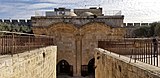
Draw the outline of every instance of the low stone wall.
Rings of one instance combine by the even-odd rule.
[[[95,50],[95,73],[96,71],[95,77],[98,78],[160,78],[160,68],[158,67],[153,66],[139,61],[136,61],[124,56],[118,56],[120,55],[113,53],[109,53],[111,52],[98,48],[96,49]]]
[[[57,51],[57,47],[55,46],[49,46],[47,47],[41,48],[30,51],[27,51],[23,53],[16,54],[12,56],[8,55],[0,56],[0,78],[56,78],[56,63]]]

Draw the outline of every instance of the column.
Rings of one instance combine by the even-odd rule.
[[[82,60],[81,55],[82,55],[81,51],[82,53],[81,49],[82,45],[82,40],[80,39],[82,39],[80,34],[76,34],[76,76],[81,76],[81,68],[82,62],[81,62]]]

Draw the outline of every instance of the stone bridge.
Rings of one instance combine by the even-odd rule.
[[[7,55],[1,56],[0,63],[0,78],[56,78],[56,66],[57,48],[54,46],[49,46],[47,47],[39,48],[31,51],[27,51],[23,53],[14,54],[13,56]],[[120,56],[117,54],[109,52],[109,51],[98,48],[96,50],[95,48],[95,78],[156,78],[160,78],[160,68],[138,61],[135,64],[134,60],[124,56]],[[90,76],[82,77],[73,77],[64,75],[62,75],[57,78],[94,78],[94,77]]]
[[[57,47],[53,46],[47,46],[49,47],[45,47],[32,50],[21,53],[15,54],[13,56],[7,55],[1,56],[0,63],[0,78],[56,78],[56,64],[57,54]],[[156,78],[160,78],[160,68],[138,61],[135,64],[134,60],[124,56],[120,56],[117,54],[109,52],[109,51],[98,48],[94,50],[95,52],[95,78]],[[62,75],[58,77],[57,78],[94,78],[93,76],[79,77],[64,76]]]
[[[126,53],[124,54],[132,53],[128,51],[136,52],[139,55],[145,54],[145,56],[148,55],[152,55],[159,52],[158,44],[152,43],[152,39],[140,40],[139,39],[135,41],[132,39],[127,39],[103,41],[99,42],[98,40],[93,42],[88,41],[90,40],[94,40],[93,38],[89,38],[88,40],[84,39],[83,41],[87,41],[82,47],[82,43],[81,39],[83,38],[76,37],[77,40],[81,40],[76,42],[76,45],[72,45],[65,46],[65,44],[68,39],[64,41],[58,41],[55,45],[55,39],[50,36],[41,35],[25,34],[25,36],[19,36],[23,34],[21,33],[3,32],[0,33],[9,33],[13,35],[2,35],[0,39],[0,55],[1,53],[0,60],[0,78],[57,78],[71,78],[124,78],[158,78],[160,77],[159,73],[160,71],[159,67],[148,65],[151,63],[145,64],[148,62],[144,63],[140,62],[141,58],[140,61],[134,62],[135,60],[130,59],[130,58],[119,55],[113,53],[111,52],[115,52],[121,54]],[[87,65],[81,64],[78,62],[86,62],[85,58],[88,57],[92,56],[93,52],[93,56]],[[88,44],[90,43],[91,49],[89,52],[81,52],[82,48],[86,48],[90,45]],[[74,50],[76,50],[76,57],[75,54],[71,52],[66,52],[69,50],[73,50],[70,48],[73,48],[78,47]],[[106,49],[107,50],[100,49],[95,49],[96,47],[100,47]],[[70,60],[65,61],[67,60],[60,58],[70,58]],[[70,64],[73,63],[75,62],[75,67],[74,67]],[[79,69],[80,70],[76,71],[72,69],[79,68]],[[74,75],[77,71],[79,75]],[[72,61],[72,60],[76,60],[74,59],[79,60],[81,61]],[[93,44],[97,45],[98,46],[93,46]],[[158,53],[156,57],[160,57],[158,55]],[[83,53],[83,55],[79,54]],[[85,60],[81,60],[81,59],[85,59]],[[63,37],[62,35],[60,38]],[[71,41],[73,41],[72,38]],[[130,50],[127,49],[132,49]],[[64,50],[62,51],[59,50]],[[57,55],[60,54],[59,56]]]

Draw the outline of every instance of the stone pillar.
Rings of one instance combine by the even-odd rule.
[[[82,48],[82,39],[80,34],[76,34],[76,72],[75,76],[81,76],[81,71],[82,59],[82,55],[81,57],[82,54],[82,50],[81,52]]]

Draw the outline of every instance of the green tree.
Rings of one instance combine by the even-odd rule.
[[[3,23],[1,23],[0,26],[0,30],[3,31],[8,31],[9,29],[9,27],[10,25]]]
[[[17,32],[30,33],[32,33],[32,31],[31,27],[28,26],[16,25],[4,23],[0,23],[0,31],[4,31]]]
[[[151,24],[152,36],[160,36],[160,22],[155,22]]]
[[[151,26],[143,26],[138,28],[133,31],[133,35],[136,37],[151,37],[160,36],[160,22],[154,22],[149,25]]]
[[[20,31],[24,33],[31,33],[32,31],[30,27],[28,26],[20,26]]]
[[[135,37],[150,37],[150,30],[151,32],[150,27],[146,26],[141,26],[143,27],[140,27],[133,31]]]

